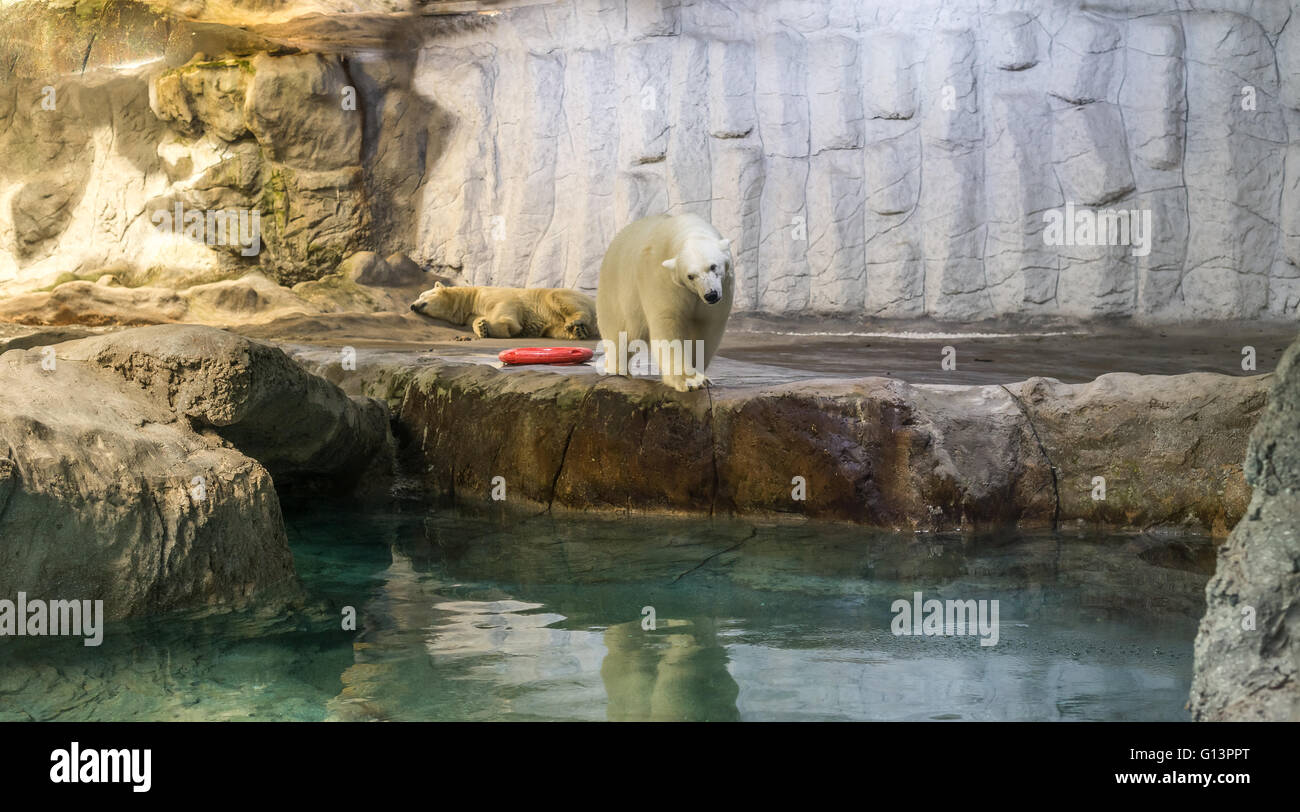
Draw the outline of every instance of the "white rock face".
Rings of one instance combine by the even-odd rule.
[[[620,227],[649,213],[690,211],[708,218],[735,243],[737,311],[968,320],[1000,316],[1127,317],[1148,321],[1298,317],[1300,283],[1300,29],[1286,23],[1300,3],[1233,0],[1116,2],[881,0],[571,0],[510,10],[485,27],[425,47],[413,77],[415,92],[450,117],[445,143],[418,196],[414,259],[460,272],[472,284],[571,286],[593,293],[602,250]],[[1123,229],[1054,240],[1045,217],[1071,203],[1076,210],[1122,210],[1149,224],[1149,244],[1119,244]]]

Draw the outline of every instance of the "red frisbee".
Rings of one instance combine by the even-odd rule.
[[[501,351],[498,356],[499,360],[505,364],[514,365],[546,364],[559,365],[569,365],[583,363],[590,360],[594,354],[591,349],[575,347],[528,347],[526,348],[514,348]]]

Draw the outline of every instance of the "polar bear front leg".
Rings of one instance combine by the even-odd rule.
[[[486,316],[475,319],[473,323],[474,332],[482,338],[512,338],[521,334],[523,330],[522,325],[511,310],[504,308],[496,308]]]
[[[653,320],[650,329],[650,352],[658,369],[663,383],[681,392],[685,392],[700,388],[704,381],[703,375],[695,373],[691,352],[693,344],[688,337],[688,332],[681,323],[668,319]]]

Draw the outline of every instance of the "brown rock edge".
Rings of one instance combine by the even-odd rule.
[[[504,477],[508,503],[585,510],[801,515],[898,529],[943,530],[1009,522],[1033,527],[1080,521],[1125,528],[1177,527],[1225,536],[1242,515],[1251,495],[1242,473],[1242,449],[1266,401],[1270,375],[1236,377],[1205,373],[1155,377],[1116,372],[1077,386],[1042,377],[1006,386],[912,385],[884,378],[816,380],[762,388],[723,388],[679,394],[649,380],[519,371],[439,361],[418,371],[392,369],[363,385],[367,394],[400,398],[399,421],[432,493],[456,504],[491,504],[494,477]],[[806,499],[794,499],[797,477],[804,477]],[[1100,479],[1105,478],[1105,499],[1095,499]]]

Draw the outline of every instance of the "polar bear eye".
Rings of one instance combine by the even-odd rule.
[[[709,267],[709,271],[712,272],[716,272],[717,270],[717,265],[712,263]]]
[[[689,273],[688,276],[688,280],[692,281],[696,280],[698,275],[694,273]]]

